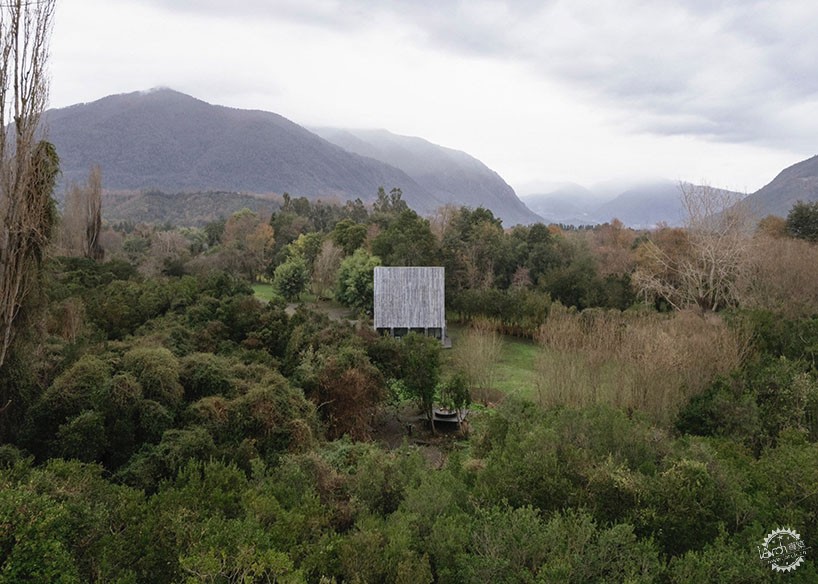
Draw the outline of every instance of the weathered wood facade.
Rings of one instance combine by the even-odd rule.
[[[412,331],[432,336],[445,342],[446,336],[445,305],[445,271],[443,267],[376,267],[374,271],[374,328],[380,333],[400,337]]]

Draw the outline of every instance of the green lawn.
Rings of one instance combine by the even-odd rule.
[[[536,378],[535,361],[539,348],[534,342],[514,337],[504,336],[503,341],[503,346],[497,367],[495,383],[496,388],[509,395],[514,395],[528,399],[536,399]]]
[[[508,395],[514,395],[528,399],[536,399],[536,377],[535,360],[539,350],[538,346],[532,341],[510,336],[503,336],[501,353],[495,369],[494,388]],[[456,324],[450,324],[446,330],[452,341],[455,346],[466,327]],[[448,363],[444,359],[444,364]]]
[[[268,283],[256,283],[252,285],[253,291],[255,296],[261,300],[268,302],[279,296],[275,291],[272,285]]]

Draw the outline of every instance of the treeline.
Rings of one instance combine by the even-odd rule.
[[[382,188],[371,206],[357,200],[338,205],[284,195],[279,208],[269,216],[246,209],[198,228],[119,223],[105,229],[101,237],[109,258],[121,258],[137,266],[143,275],[177,275],[203,273],[214,268],[231,272],[251,282],[270,281],[281,298],[292,302],[305,295],[334,299],[364,313],[371,311],[371,269],[376,265],[441,265],[446,268],[447,304],[454,318],[469,321],[479,316],[491,318],[507,332],[533,337],[552,300],[581,309],[589,307],[628,308],[636,299],[630,283],[630,265],[606,266],[606,246],[616,245],[615,253],[627,254],[635,235],[618,223],[591,230],[569,232],[539,224],[505,229],[489,210],[445,207],[427,219],[408,208],[398,188],[387,193]]]

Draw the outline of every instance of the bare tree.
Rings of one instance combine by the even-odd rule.
[[[343,256],[343,250],[337,246],[330,240],[326,240],[322,245],[321,250],[316,259],[313,265],[313,270],[311,278],[311,287],[313,292],[320,298],[324,298],[328,297],[328,292],[334,288],[337,279],[337,275]]]
[[[52,145],[41,140],[40,117],[46,106],[48,93],[46,66],[49,54],[49,42],[56,0],[4,0],[0,5],[0,367],[4,362],[14,336],[14,326],[26,299],[35,284],[39,266],[50,237],[55,215],[51,196],[58,171],[58,158]]]
[[[101,174],[99,166],[94,166],[91,171],[86,186],[71,185],[66,195],[65,206],[58,239],[61,254],[82,256],[96,260],[103,260],[104,250],[100,243],[101,223],[101,197],[102,193]]]
[[[687,223],[682,238],[673,249],[650,241],[642,245],[639,265],[634,273],[633,282],[646,298],[662,298],[677,310],[696,305],[703,310],[714,310],[738,304],[740,299],[740,283],[749,267],[749,252],[752,228],[752,216],[737,193],[683,183],[680,187],[682,200],[687,216]]]

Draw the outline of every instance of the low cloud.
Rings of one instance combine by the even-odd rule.
[[[220,0],[174,1],[172,9],[158,0],[145,0],[169,10],[216,14],[239,19],[282,19],[312,26],[351,31],[368,26],[392,26],[401,36],[443,51],[513,62],[525,66],[535,74],[574,87],[596,106],[617,111],[631,131],[662,135],[693,135],[715,140],[749,142],[776,147],[809,148],[818,129],[818,116],[799,117],[814,114],[818,83],[813,67],[818,60],[818,38],[809,26],[818,21],[818,4],[810,1],[778,3],[743,1],[646,2],[622,0],[596,2],[556,1],[462,1],[399,0],[386,3],[373,0],[235,0],[227,10]]]

